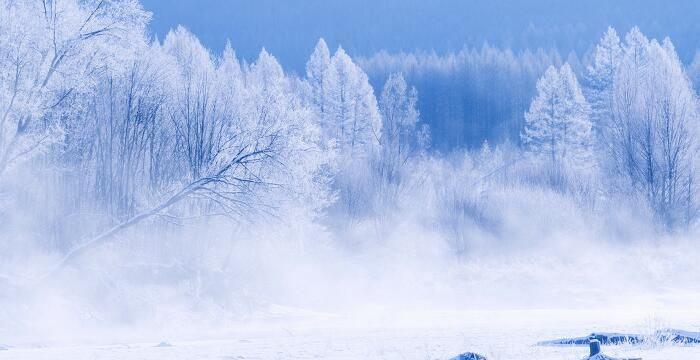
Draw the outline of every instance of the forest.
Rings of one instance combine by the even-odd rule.
[[[381,304],[465,306],[543,304],[579,298],[573,290],[552,295],[543,291],[527,299],[507,299],[514,285],[529,281],[534,288],[546,289],[560,277],[576,278],[582,289],[598,284],[608,291],[618,286],[580,270],[615,274],[624,280],[620,291],[643,292],[658,285],[693,287],[697,280],[683,280],[674,274],[698,271],[688,252],[695,254],[700,208],[700,102],[700,54],[684,65],[670,38],[650,39],[639,29],[603,29],[588,53],[560,55],[556,49],[513,50],[487,44],[454,52],[385,52],[356,57],[319,39],[301,74],[289,71],[264,47],[252,62],[238,57],[232,42],[220,53],[209,50],[186,27],[173,28],[162,40],[149,34],[150,15],[137,0],[92,0],[32,1],[0,0],[0,319],[0,336],[16,333],[52,338],[65,336],[66,324],[82,329],[104,329],[109,324],[155,324],[217,321],[248,315],[274,303],[324,310]],[[479,295],[464,298],[478,286]]]

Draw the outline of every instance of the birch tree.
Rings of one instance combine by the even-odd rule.
[[[0,94],[0,179],[9,167],[40,152],[61,139],[62,130],[55,114],[59,110],[72,111],[61,106],[68,100],[90,88],[105,70],[115,67],[132,56],[134,47],[143,42],[143,32],[150,15],[134,0],[114,0],[18,1],[2,0],[0,4]]]
[[[698,120],[697,101],[693,88],[668,38],[661,44],[655,40],[650,41],[635,27],[626,36],[622,63],[615,77],[614,92],[614,123],[613,154],[618,174],[624,178],[632,191],[643,196],[664,226],[673,227],[683,222],[688,223],[693,216],[695,189],[695,169],[691,155],[697,148],[697,124]]]
[[[398,180],[402,168],[406,166],[410,159],[419,155],[427,148],[429,135],[426,127],[418,127],[419,119],[419,112],[417,108],[418,95],[414,87],[409,88],[401,73],[391,75],[383,87],[379,102],[379,107],[382,118],[381,147],[382,151],[380,171],[382,177],[393,183]]]
[[[163,107],[169,108],[164,115],[174,129],[173,163],[180,164],[171,180],[152,194],[151,201],[140,205],[134,215],[116,224],[96,237],[80,243],[65,255],[59,268],[68,264],[88,250],[112,240],[116,234],[153,217],[183,218],[211,216],[224,216],[236,221],[251,219],[265,213],[272,213],[281,206],[282,201],[314,201],[306,206],[313,212],[327,202],[326,181],[318,174],[326,159],[319,149],[320,132],[312,110],[304,105],[276,59],[264,50],[250,67],[240,73],[232,51],[225,52],[217,68],[209,54],[192,35],[183,29],[178,29],[165,40],[163,51],[173,59],[175,83],[179,85]],[[222,86],[230,81],[237,89]]]

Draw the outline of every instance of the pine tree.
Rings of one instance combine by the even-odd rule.
[[[335,149],[342,159],[363,158],[378,154],[379,150],[379,139],[381,132],[381,120],[374,91],[370,84],[367,76],[361,68],[355,64],[349,55],[340,46],[332,57],[325,42],[322,38],[317,44],[315,49],[306,65],[306,79],[310,89],[310,102],[316,114],[321,126],[325,140],[335,143]]]
[[[379,152],[379,138],[381,130],[381,121],[375,96],[366,74],[358,67],[341,47],[337,50],[332,59],[332,63],[336,74],[337,85],[331,92],[333,98],[330,102],[335,118],[335,129],[334,133],[339,145],[341,156],[350,157],[368,157]]]
[[[543,76],[537,83],[537,95],[533,100],[528,111],[525,115],[526,126],[522,134],[522,140],[528,152],[538,157],[547,159],[554,164],[570,166],[581,169],[592,167],[591,150],[592,143],[591,130],[591,124],[589,118],[590,108],[583,95],[577,80],[570,67],[566,63],[558,70],[553,67],[548,68]]]
[[[622,55],[622,49],[618,35],[614,28],[609,27],[603,37],[597,45],[595,50],[593,64],[588,67],[588,86],[586,90],[586,96],[591,106],[591,120],[594,126],[595,133],[600,144],[604,144],[612,122],[613,112],[613,98],[612,94],[614,82],[614,78],[621,61]]]
[[[322,123],[326,122],[326,116],[330,110],[327,102],[330,102],[330,92],[335,84],[335,73],[332,68],[330,52],[326,43],[322,37],[318,42],[311,56],[306,65],[306,77],[311,89],[311,95],[313,104],[316,108],[318,114],[322,119]]]

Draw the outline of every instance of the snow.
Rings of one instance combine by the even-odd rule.
[[[60,346],[32,347],[28,345],[14,347],[0,353],[0,359],[25,360],[107,360],[166,359],[170,360],[215,359],[327,359],[331,360],[378,359],[449,359],[468,351],[481,354],[492,360],[511,359],[582,359],[588,355],[588,346],[536,346],[536,342],[555,337],[569,336],[608,329],[612,331],[651,333],[653,324],[666,323],[692,330],[700,327],[700,311],[661,311],[654,314],[643,310],[621,309],[600,311],[578,310],[433,311],[420,311],[380,316],[372,319],[359,314],[348,314],[332,317],[302,310],[296,313],[290,308],[283,312],[280,307],[275,307],[278,318],[252,320],[235,324],[208,339],[198,339],[192,334],[168,342],[171,346],[155,346],[158,342],[134,341],[96,346]],[[673,360],[700,358],[700,347],[665,344],[603,346],[603,354],[619,358],[642,358],[646,360]],[[279,318],[284,312],[285,320]]]
[[[616,358],[675,359],[700,358],[698,348],[672,340],[700,339],[700,274],[698,161],[691,154],[699,146],[697,94],[670,40],[647,39],[635,26],[622,41],[611,28],[593,56],[580,61],[574,52],[563,65],[559,54],[484,47],[481,51],[400,61],[411,66],[405,75],[389,75],[383,90],[340,45],[333,56],[322,39],[308,63],[306,76],[294,74],[263,48],[253,63],[237,58],[230,44],[221,55],[210,51],[190,31],[178,26],[162,42],[147,36],[149,15],[136,0],[68,0],[47,2],[0,0],[0,135],[0,359],[453,359],[469,352],[491,359],[583,359],[587,346],[558,346],[546,340],[591,334],[640,334],[638,344],[603,342],[603,353]],[[420,104],[434,102],[441,111],[421,111],[413,82],[429,90]],[[552,62],[562,67],[548,69],[535,87],[534,80]],[[538,93],[527,112],[523,110],[536,87]],[[427,124],[434,124],[434,149]],[[662,329],[684,329],[671,335]]]

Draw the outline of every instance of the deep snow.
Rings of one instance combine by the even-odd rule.
[[[273,305],[267,314],[244,322],[232,323],[220,332],[203,334],[198,338],[196,329],[159,329],[142,336],[123,334],[117,338],[102,340],[105,345],[81,346],[66,346],[22,343],[0,352],[0,359],[25,360],[49,359],[54,360],[160,359],[175,360],[214,359],[330,359],[338,360],[363,359],[447,359],[466,351],[478,352],[493,360],[508,359],[580,359],[587,355],[588,348],[579,346],[535,346],[538,341],[596,331],[615,331],[652,333],[659,327],[670,325],[695,331],[700,328],[700,310],[651,312],[640,309],[579,310],[435,311],[421,311],[391,314],[383,311],[373,314],[324,314]],[[665,344],[603,346],[603,353],[619,357],[641,357],[646,360],[700,359],[700,347]],[[173,346],[158,346],[162,341]]]

